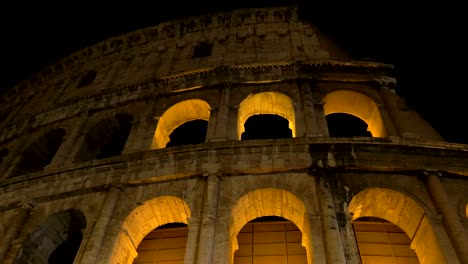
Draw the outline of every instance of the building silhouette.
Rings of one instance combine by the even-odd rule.
[[[396,81],[393,66],[373,61],[356,61],[337,46],[315,26],[299,18],[297,7],[241,9],[172,21],[111,38],[76,52],[17,84],[3,95],[0,110],[0,262],[6,263],[361,263],[468,263],[468,145],[447,142],[395,93]]]

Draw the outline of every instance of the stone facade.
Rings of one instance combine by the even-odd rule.
[[[396,94],[392,65],[363,61],[354,61],[319,32],[317,28],[299,19],[295,7],[239,10],[169,22],[112,38],[75,53],[18,84],[0,98],[0,209],[0,262],[5,263],[43,263],[71,231],[66,224],[75,221],[82,237],[73,263],[131,263],[137,255],[137,246],[149,232],[161,225],[177,222],[189,225],[184,263],[231,263],[238,244],[236,236],[249,221],[264,216],[280,216],[294,223],[302,233],[302,245],[307,251],[307,263],[361,263],[351,221],[361,217],[380,217],[400,227],[409,237],[420,263],[468,263],[468,145],[447,143]],[[240,141],[244,121],[255,114],[277,114],[288,120],[294,138]],[[374,137],[330,138],[325,116],[334,113],[347,113],[365,120]],[[170,133],[181,124],[197,119],[209,121],[205,143],[165,148]],[[104,141],[123,131],[128,135],[120,153],[106,158],[96,158]]]

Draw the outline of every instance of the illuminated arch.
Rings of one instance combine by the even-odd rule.
[[[308,264],[312,263],[312,247],[310,239],[310,225],[306,208],[303,201],[291,192],[282,189],[270,188],[265,188],[252,191],[242,196],[233,209],[230,222],[229,236],[231,245],[230,260],[232,264],[234,253],[238,248],[237,235],[244,225],[250,221],[263,216],[277,216],[282,217],[294,223],[302,231],[302,246],[304,246],[307,252]]]
[[[386,137],[387,133],[378,107],[374,101],[367,96],[357,92],[345,90],[338,90],[340,91],[335,91],[328,94],[324,97],[324,113],[325,115],[337,113],[344,113],[353,115],[365,121],[368,125],[368,129],[372,134],[373,137]]]
[[[293,103],[291,99],[287,96],[283,94],[276,92],[262,92],[264,93],[251,94],[240,103],[238,111],[238,138],[240,141],[242,133],[245,131],[244,125],[249,117],[258,114],[276,114],[288,120],[289,122],[289,127],[292,132],[292,136],[295,137],[296,136],[295,121],[295,117]]]
[[[122,225],[119,232],[116,245],[114,247],[110,263],[116,263],[125,264],[132,263],[137,255],[136,250],[138,246],[145,236],[157,227],[170,223],[183,223],[188,224],[187,220],[190,216],[191,212],[187,204],[181,198],[173,196],[162,196],[147,201],[137,207],[127,216]]]
[[[210,113],[211,108],[208,103],[202,100],[196,99],[189,100],[183,101],[172,106],[164,112],[164,113],[159,119],[155,133],[153,139],[152,145],[152,149],[164,148],[170,140],[169,136],[173,131],[175,129],[181,125],[187,122],[199,119],[209,121]]]
[[[401,228],[408,236],[411,240],[411,248],[414,249],[421,264],[432,263],[448,263],[436,236],[434,229],[430,221],[427,217],[424,208],[408,196],[400,192],[394,190],[383,188],[369,188],[360,192],[353,197],[349,205],[349,210],[353,215],[353,220],[362,217],[376,217],[384,219],[391,222]]]
[[[465,210],[466,217],[468,220],[468,204],[467,202]]]

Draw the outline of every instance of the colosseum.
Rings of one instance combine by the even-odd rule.
[[[12,87],[0,99],[0,263],[162,264],[219,263],[251,264],[342,263],[359,264],[468,263],[468,145],[447,142],[394,91],[397,83],[393,65],[370,61],[355,60],[310,23],[299,18],[297,6],[232,10],[167,22],[111,38],[71,54]]]

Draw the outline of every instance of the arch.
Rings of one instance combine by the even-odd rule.
[[[16,166],[12,176],[16,176],[27,173],[31,173],[41,171],[45,166],[49,165],[61,145],[66,134],[66,130],[59,128],[48,132],[37,139],[26,148],[22,153],[21,158],[19,162]]]
[[[50,216],[41,224],[35,227],[32,232],[28,235],[16,257],[13,263],[47,263],[52,264],[56,263],[65,264],[72,264],[75,258],[83,238],[82,232],[87,226],[85,214],[78,210],[72,209],[54,214]]]
[[[310,239],[310,225],[305,204],[301,199],[294,194],[284,189],[270,188],[263,188],[249,192],[241,197],[235,206],[232,210],[229,232],[230,244],[230,261],[233,262],[234,253],[238,248],[237,235],[243,227],[250,221],[263,216],[277,216],[282,217],[292,222],[299,228],[302,233],[302,246],[306,248],[308,263],[312,263],[312,247]]]
[[[368,125],[368,129],[374,137],[386,137],[387,133],[385,128],[384,123],[377,105],[372,99],[365,95],[357,92],[346,90],[338,90],[327,94],[323,99],[324,105],[324,113],[325,115],[337,113],[344,113],[353,115],[365,121]]]
[[[192,121],[199,119],[209,121],[211,107],[208,103],[202,100],[198,99],[190,99],[178,103],[172,106],[164,112],[164,113],[159,119],[152,143],[152,149],[164,148],[170,140],[169,135],[178,127],[183,124],[187,122]]]
[[[441,246],[438,241],[434,228],[426,215],[424,208],[410,197],[400,192],[394,190],[383,188],[367,188],[355,195],[350,202],[348,208],[352,215],[353,220],[363,217],[372,217],[381,218],[395,224],[405,232],[411,240],[411,248],[415,250],[421,264],[430,263],[448,263]]]
[[[468,220],[468,202],[465,207],[465,216]]]
[[[288,120],[290,128],[292,132],[292,136],[295,137],[296,135],[295,114],[294,109],[293,102],[290,97],[281,93],[275,92],[261,92],[263,93],[251,94],[246,98],[239,104],[238,115],[238,120],[237,124],[238,128],[238,138],[240,141],[242,133],[245,131],[244,125],[248,118],[254,115],[261,114],[276,114]]]
[[[136,249],[145,236],[157,227],[170,223],[181,223],[188,224],[188,219],[191,215],[190,209],[183,199],[175,196],[161,196],[144,202],[133,210],[125,219],[120,228],[116,243],[113,249],[110,263],[132,263],[137,254]]]
[[[107,158],[120,155],[124,148],[131,129],[134,118],[130,115],[125,113],[119,113],[114,116],[103,119],[88,130],[83,143],[78,152],[76,157],[76,161],[80,161],[82,162],[97,159]]]

